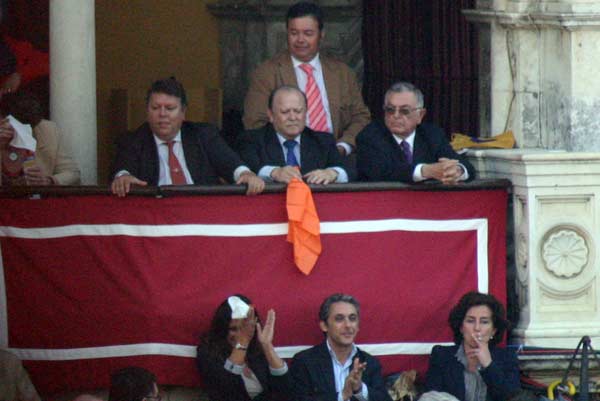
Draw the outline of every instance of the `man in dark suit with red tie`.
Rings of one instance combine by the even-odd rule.
[[[443,131],[435,125],[421,122],[426,113],[422,92],[412,84],[405,82],[397,82],[385,93],[384,109],[385,113],[384,122],[375,121],[366,126],[357,137],[357,166],[360,179],[367,181],[385,181],[418,182],[430,179],[434,179],[446,184],[454,184],[461,181],[472,180],[475,176],[475,170],[468,160],[454,151],[450,145]]]
[[[218,185],[221,178],[229,182],[248,185],[247,195],[259,193],[264,189],[264,182],[245,166],[239,157],[220,136],[216,127],[208,124],[185,122],[185,115],[187,100],[184,88],[174,77],[154,82],[148,92],[146,100],[147,114],[147,121],[134,132],[123,135],[118,141],[116,158],[112,171],[113,180],[111,186],[112,192],[119,196],[125,196],[133,185]]]

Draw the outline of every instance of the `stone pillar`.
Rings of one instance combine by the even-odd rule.
[[[94,0],[51,0],[50,5],[50,105],[51,117],[60,127],[68,150],[72,153],[79,164],[81,171],[82,184],[92,185],[97,183],[97,131],[96,106],[95,26]]]
[[[538,0],[534,1],[500,0],[479,0],[475,10],[464,10],[465,17],[480,26],[481,72],[482,135],[487,136],[498,134],[506,128],[514,130],[518,147],[529,148],[560,149],[572,151],[600,151],[600,119],[596,117],[600,104],[600,81],[597,77],[600,60],[600,2],[589,0]]]
[[[506,178],[513,182],[514,239],[516,258],[516,285],[520,310],[519,323],[513,331],[513,339],[528,346],[575,348],[582,336],[589,335],[596,349],[600,341],[600,261],[598,252],[600,241],[600,152],[592,153],[538,150],[530,149],[469,151],[470,157],[482,178]]]
[[[600,119],[597,115],[600,107],[600,82],[597,78],[600,61],[600,2],[589,0],[478,0],[476,9],[463,11],[468,20],[477,24],[480,31],[481,63],[480,98],[482,136],[495,135],[507,129],[513,130],[520,150],[495,150],[469,152],[481,178],[509,178],[514,185],[513,200],[516,283],[520,317],[512,336],[517,342],[533,346],[574,348],[583,335],[590,335],[594,341],[600,341],[600,267],[597,250],[600,243],[600,153],[585,153],[581,151],[600,152]]]

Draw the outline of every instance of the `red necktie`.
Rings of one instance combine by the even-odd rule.
[[[307,83],[305,88],[305,92],[308,103],[309,127],[315,131],[328,132],[327,118],[323,104],[321,94],[319,88],[313,75],[313,67],[309,64],[304,63],[299,66],[307,75]]]
[[[171,141],[167,143],[168,147],[168,161],[171,180],[173,185],[183,185],[187,184],[185,176],[180,164],[177,158],[174,153],[173,148],[175,141]]]

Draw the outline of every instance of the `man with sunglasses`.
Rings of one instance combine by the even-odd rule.
[[[433,178],[445,184],[455,184],[461,181],[472,180],[475,176],[475,170],[466,158],[456,153],[451,147],[442,129],[432,124],[422,122],[426,113],[422,92],[412,84],[405,82],[398,82],[391,86],[385,94],[384,109],[385,114],[384,122],[375,121],[366,126],[357,137],[357,166],[360,179],[367,181],[421,182]]]

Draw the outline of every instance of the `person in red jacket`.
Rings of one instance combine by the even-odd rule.
[[[49,53],[38,50],[30,43],[26,41],[22,41],[3,34],[0,38],[0,98],[4,93],[15,92],[20,86],[25,85],[32,81],[45,76],[49,75]],[[3,16],[2,7],[0,7],[0,25],[1,27]]]

